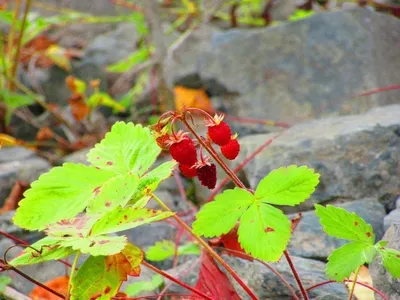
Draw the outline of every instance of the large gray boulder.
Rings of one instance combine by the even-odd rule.
[[[202,30],[198,37],[194,33],[176,52],[176,59],[167,61],[165,71],[166,77],[170,84],[182,80],[189,75],[197,74],[205,81],[214,79],[229,92],[223,101],[228,112],[236,116],[266,119],[277,119],[293,123],[298,121],[322,116],[365,112],[369,108],[388,104],[399,103],[400,91],[394,91],[353,99],[354,95],[370,89],[386,86],[400,82],[400,60],[396,59],[400,53],[398,45],[400,41],[399,20],[391,16],[357,8],[357,9],[316,14],[311,17],[295,22],[290,22],[268,28],[220,31],[214,30]],[[232,97],[232,92],[238,96]]]
[[[357,116],[348,116],[320,119],[296,125],[285,132],[254,158],[244,169],[245,174],[252,188],[256,187],[261,179],[267,175],[273,169],[293,164],[306,165],[313,168],[321,174],[320,183],[310,200],[294,208],[285,208],[285,211],[290,212],[313,208],[313,203],[322,202],[348,201],[371,197],[381,200],[391,199],[395,202],[400,192],[399,170],[400,128],[400,104],[374,109],[367,113]],[[240,140],[242,150],[237,161],[242,161],[259,146],[276,134],[272,133],[245,137]],[[396,204],[385,203],[390,208]]]

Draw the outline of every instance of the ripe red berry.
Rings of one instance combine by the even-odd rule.
[[[197,176],[199,180],[202,185],[207,187],[210,189],[214,189],[217,181],[217,175],[216,168],[215,164],[205,164],[197,168]]]
[[[197,153],[196,148],[192,140],[185,136],[176,141],[170,142],[170,148],[169,150],[172,157],[179,163],[184,165],[193,166],[197,161]]]
[[[183,176],[187,178],[191,178],[196,177],[197,173],[197,171],[195,167],[194,166],[190,166],[179,164],[179,169]]]
[[[206,125],[208,128],[208,135],[212,141],[216,144],[220,146],[222,146],[226,144],[230,141],[231,137],[231,130],[228,124],[222,121],[224,117],[223,115],[215,115],[213,119],[212,120],[208,120],[206,121]]]
[[[234,160],[238,155],[240,151],[240,145],[238,142],[236,138],[232,138],[227,144],[221,147],[221,151],[225,158],[229,159],[230,160]]]

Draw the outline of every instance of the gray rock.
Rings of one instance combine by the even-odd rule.
[[[30,183],[37,179],[41,174],[48,171],[51,167],[48,161],[37,156],[32,152],[28,150],[22,150],[18,147],[13,148],[4,148],[5,152],[0,155],[0,206],[3,205],[5,200],[8,196],[17,179],[26,181]],[[15,150],[15,154],[14,156],[13,150]],[[1,148],[0,154],[3,150]]]
[[[332,251],[346,243],[347,241],[328,236],[324,233],[317,217],[314,211],[304,212],[301,220],[292,236],[288,249],[291,254],[302,257],[320,259],[325,259],[330,255]],[[376,241],[380,240],[383,235],[383,219],[385,215],[384,207],[375,199],[364,199],[337,205],[351,212],[355,212],[357,214],[373,227],[376,237]],[[289,216],[289,218],[295,217],[296,215]]]
[[[381,260],[378,256],[370,266],[369,270],[374,284],[374,287],[383,292],[387,296],[389,300],[400,300],[400,279],[394,279],[385,269],[381,262]],[[388,243],[386,247],[398,250],[400,251],[400,224],[394,224],[387,231],[382,239],[388,241]]]
[[[369,108],[398,102],[400,91],[376,94],[353,100],[354,95],[370,89],[387,86],[400,81],[399,67],[400,61],[395,59],[399,55],[400,51],[396,46],[400,41],[399,20],[391,16],[373,12],[366,9],[358,9],[316,14],[309,18],[268,28],[249,30],[230,30],[223,32],[210,31],[202,37],[189,39],[178,49],[176,55],[177,59],[166,62],[165,76],[171,84],[178,79],[189,75],[198,74],[203,80],[216,79],[230,92],[236,92],[238,96],[225,98],[225,105],[228,112],[239,117],[245,117],[286,121],[291,123],[322,116],[365,112]]]
[[[397,224],[400,225],[400,210],[399,208],[392,211],[386,216],[385,215],[384,222],[384,227],[385,231],[389,229],[393,224]]]
[[[275,140],[249,163],[244,169],[247,178],[252,188],[256,187],[261,179],[265,177],[271,170],[292,164],[305,165],[313,168],[321,174],[320,183],[311,199],[294,208],[284,207],[285,212],[292,212],[309,209],[317,202],[340,200],[354,200],[369,197],[380,199],[389,196],[393,199],[397,199],[400,188],[399,175],[400,121],[398,117],[400,113],[400,104],[374,109],[364,115],[327,118],[303,123],[292,127]],[[267,135],[253,135],[240,140],[242,150],[237,160],[241,161],[275,134]]]
[[[115,30],[99,36],[94,39],[87,47],[85,50],[84,55],[87,59],[97,65],[109,65],[129,56],[136,49],[138,37],[138,34],[135,27],[132,23],[123,23],[118,25]]]
[[[38,232],[33,232],[27,231],[17,226],[13,223],[12,218],[14,217],[15,211],[9,211],[4,213],[0,214],[0,231],[4,232],[13,236],[21,239],[27,242],[31,243],[37,240],[43,236],[43,234]],[[0,236],[0,241],[3,239],[7,239],[7,238],[1,235]],[[2,252],[0,252],[0,257],[2,254]]]
[[[270,271],[267,267],[256,261],[251,262],[234,257],[223,255],[223,259],[231,266],[256,295],[260,299],[292,299],[291,295],[287,288],[279,279],[275,274]],[[305,287],[310,287],[315,284],[326,280],[324,272],[325,264],[318,261],[292,256],[293,261]],[[346,299],[347,295],[347,291],[343,284],[331,284],[321,288],[313,290],[310,294],[310,299]],[[186,283],[192,285],[196,284],[200,267],[200,264],[193,267],[194,261],[190,261],[167,272],[174,276],[179,276]],[[286,261],[283,259],[279,262],[271,265],[287,280],[294,290],[298,289],[297,285]],[[235,281],[234,285],[236,290],[243,299],[250,299]],[[184,289],[174,284],[168,291],[172,293],[181,293],[186,292]],[[189,273],[185,275],[185,271],[189,268],[191,269]],[[166,279],[166,283],[170,282]],[[235,280],[231,279],[232,283]]]
[[[87,155],[91,148],[85,148],[67,155],[62,158],[59,162],[60,166],[61,165],[66,162],[75,163],[79,163],[87,165],[89,165],[88,161],[87,160]]]

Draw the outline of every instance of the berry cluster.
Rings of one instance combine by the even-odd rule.
[[[200,144],[199,159],[195,142],[190,138],[188,133],[182,131],[169,133],[164,121],[164,126],[160,122],[154,127],[156,136],[156,140],[159,146],[164,150],[168,151],[171,155],[179,164],[179,169],[183,176],[190,178],[197,177],[202,185],[214,190],[217,179],[216,165],[210,162],[210,158],[202,155],[202,147]],[[223,156],[229,160],[233,160],[238,156],[240,149],[240,145],[237,140],[237,134],[233,135],[228,124],[223,121],[223,116],[215,115],[214,118],[208,117],[205,122],[207,127],[207,142],[211,148],[211,143],[218,145]],[[168,121],[172,120],[169,117]]]

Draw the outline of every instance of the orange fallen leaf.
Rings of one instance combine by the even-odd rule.
[[[23,193],[31,186],[28,182],[20,180],[17,180],[12,189],[8,197],[5,201],[3,206],[0,210],[0,214],[5,212],[14,210],[18,208],[18,205],[19,201],[23,199]]]
[[[183,107],[190,108],[197,108],[202,109],[208,112],[214,112],[213,108],[209,98],[204,89],[191,89],[180,86],[176,86],[174,89],[175,105],[177,111],[182,111]]]
[[[43,141],[51,139],[54,137],[54,132],[48,127],[43,127],[42,129],[41,127],[36,135],[36,140],[41,141]]]
[[[82,120],[88,115],[90,110],[89,107],[84,100],[81,94],[73,94],[69,100],[68,101],[71,108],[71,112],[74,118],[78,122]]]
[[[64,295],[66,295],[68,291],[68,287],[69,277],[65,276],[60,276],[62,277],[57,277],[45,283],[45,285],[54,290]],[[30,297],[34,300],[57,300],[61,299],[57,296],[38,286],[38,287],[34,288],[30,294],[29,297]]]

